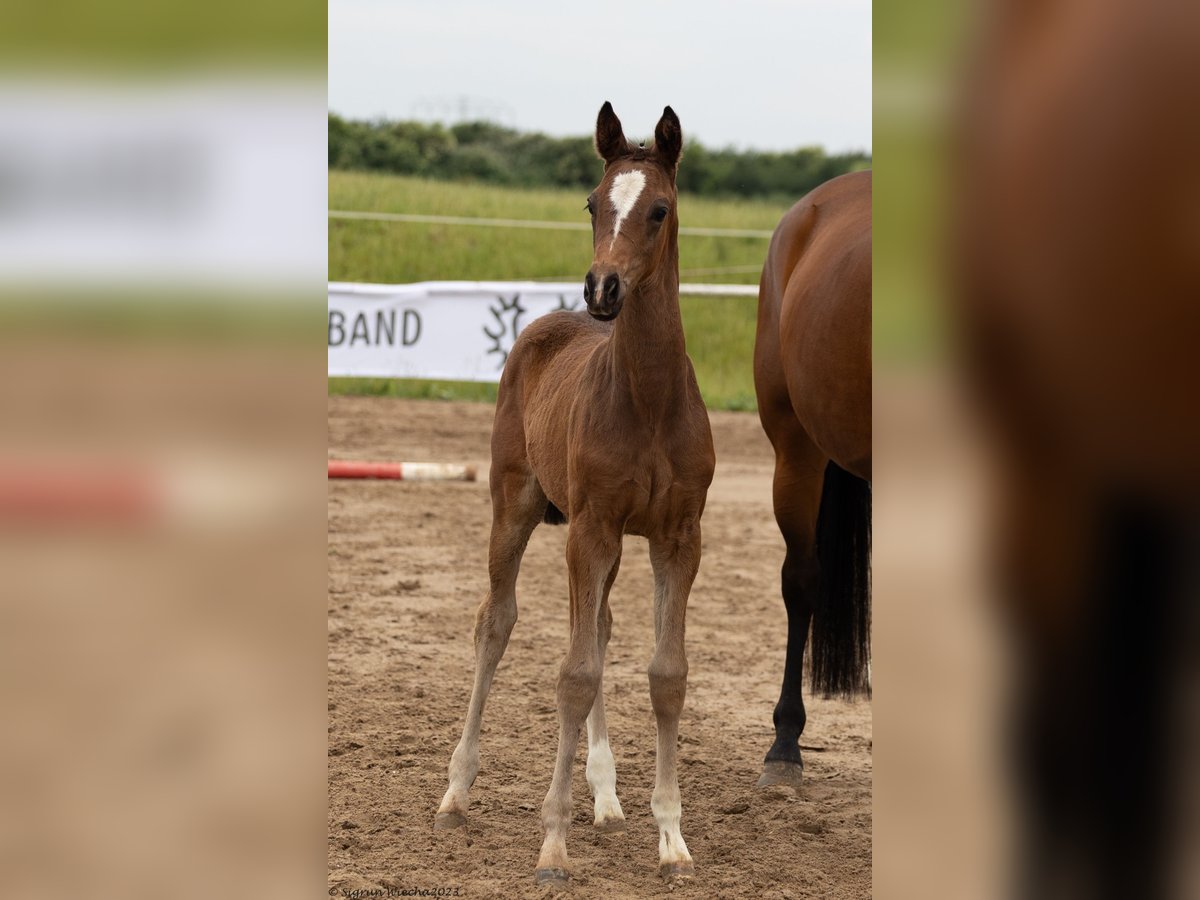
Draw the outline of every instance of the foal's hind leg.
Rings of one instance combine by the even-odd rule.
[[[496,668],[505,651],[517,614],[515,587],[522,556],[531,532],[540,520],[547,500],[533,475],[524,466],[492,478],[493,520],[489,549],[490,591],[478,610],[475,631],[476,668],[474,684],[461,739],[453,754],[449,769],[449,786],[435,818],[435,828],[446,829],[465,825],[468,806],[468,792],[479,770],[479,737],[483,711]]]
[[[660,875],[669,882],[690,877],[694,874],[693,862],[680,830],[681,802],[677,776],[677,746],[679,721],[685,697],[688,667],[684,644],[686,605],[699,564],[701,545],[698,519],[673,536],[651,540],[650,552],[655,578],[655,602],[654,606],[656,646],[649,668],[650,694],[657,725],[657,771],[651,805],[660,833]]]
[[[796,421],[776,423],[770,435],[777,454],[773,488],[774,512],[786,545],[786,554],[781,573],[782,594],[788,617],[788,634],[785,666],[779,700],[774,710],[775,741],[767,753],[758,787],[784,783],[799,788],[803,767],[798,740],[807,722],[802,693],[803,660],[819,577],[815,539],[826,460]]]
[[[592,708],[587,720],[588,738],[588,752],[586,769],[587,779],[594,798],[594,826],[601,831],[623,831],[625,827],[625,818],[616,794],[616,782],[615,763],[609,742],[605,717],[603,690],[603,670],[607,644],[611,635],[612,616],[608,601],[609,593],[617,575],[620,560],[619,555],[605,585],[598,623],[599,651],[601,679]]]
[[[537,880],[543,883],[565,883],[568,877],[566,837],[571,815],[571,770],[576,752],[580,729],[596,702],[601,676],[600,632],[599,621],[605,590],[620,555],[621,533],[609,523],[601,522],[586,514],[572,517],[567,545],[570,592],[570,645],[560,670],[557,688],[559,735],[554,774],[542,808],[542,818],[545,835],[537,866]]]

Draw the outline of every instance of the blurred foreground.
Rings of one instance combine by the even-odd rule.
[[[929,189],[906,214],[928,216],[923,260],[943,260],[929,269],[887,253],[877,256],[876,310],[941,283],[945,353],[917,367],[929,401],[912,417],[892,400],[906,382],[896,366],[877,366],[876,597],[877,777],[876,892],[878,896],[1156,897],[1196,896],[1197,780],[1197,560],[1200,427],[1195,398],[1200,379],[1200,180],[1187,163],[1200,148],[1200,9],[1194,4],[1062,1],[1038,4],[995,2],[977,10],[971,38],[952,91],[930,73],[927,55],[898,35],[894,56],[881,51],[880,138],[875,246],[888,247],[898,211],[883,198],[890,148],[936,147],[912,178]],[[904,771],[916,752],[931,768]]]
[[[127,3],[42,9],[23,3],[5,12],[0,98],[0,560],[5,575],[0,610],[0,697],[6,717],[0,768],[0,876],[12,896],[207,897],[229,893],[293,898],[320,881],[323,742],[324,433],[325,125],[323,72],[324,8],[254,2],[233,8]]]

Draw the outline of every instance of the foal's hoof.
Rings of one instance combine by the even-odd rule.
[[[801,788],[803,768],[802,764],[784,761],[773,760],[765,762],[763,772],[758,781],[756,787],[761,788],[776,785],[788,786],[797,790]]]
[[[626,830],[626,822],[624,818],[612,816],[594,822],[594,826],[597,832],[608,833],[622,832]]]
[[[449,811],[439,811],[435,817],[435,830],[451,830],[463,827],[467,824],[466,816],[462,813],[456,810]]]
[[[535,878],[537,884],[561,889],[569,886],[570,881],[568,872],[564,869],[556,867],[550,868],[541,868],[537,869]]]
[[[685,861],[661,864],[659,870],[660,877],[665,881],[668,886],[672,886],[689,882],[695,877],[695,869],[692,861]]]

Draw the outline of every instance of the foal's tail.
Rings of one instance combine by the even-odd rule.
[[[813,611],[810,650],[812,688],[827,697],[838,695],[849,698],[859,694],[870,694],[869,662],[870,658],[870,603],[871,485],[830,461],[826,467],[817,527],[817,553],[820,567],[819,584]]]

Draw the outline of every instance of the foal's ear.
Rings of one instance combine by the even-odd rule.
[[[671,107],[667,106],[664,110],[663,114],[655,129],[655,140],[654,149],[658,157],[668,168],[673,170],[677,165],[681,156],[683,140],[679,119]]]
[[[595,136],[595,148],[600,157],[608,164],[630,152],[630,146],[624,135],[621,123],[614,111],[610,102],[606,101],[600,110],[597,121]]]

